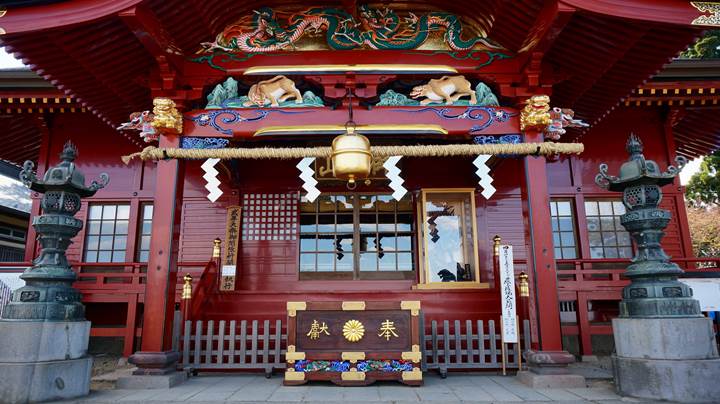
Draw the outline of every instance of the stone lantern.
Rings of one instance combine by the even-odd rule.
[[[672,183],[687,161],[683,156],[676,157],[677,167],[669,166],[665,172],[661,171],[657,163],[644,157],[642,141],[632,133],[625,146],[630,158],[621,166],[619,176],[608,175],[608,165],[601,163],[595,182],[602,188],[623,193],[623,203],[628,211],[621,218],[621,223],[633,238],[637,251],[625,274],[631,283],[623,289],[619,318],[612,319],[616,353],[613,357],[616,386],[621,393],[639,397],[686,402],[712,401],[720,397],[720,387],[717,382],[720,372],[720,363],[710,320],[702,316],[698,301],[692,298],[692,289],[677,279],[683,273],[682,269],[670,261],[661,244],[664,229],[671,219],[671,212],[658,208],[662,198],[661,187]]]
[[[80,396],[88,393],[92,358],[86,356],[91,322],[86,321],[80,293],[71,286],[76,277],[67,260],[66,253],[72,239],[83,228],[83,221],[74,217],[81,207],[81,198],[91,196],[108,183],[108,175],[102,174],[99,181],[94,181],[86,187],[84,175],[76,168],[74,162],[78,151],[72,143],[67,142],[60,155],[61,163],[48,169],[42,180],[38,179],[33,171],[33,162],[26,161],[19,177],[30,189],[43,194],[41,202],[42,214],[33,218],[33,224],[41,249],[32,266],[19,277],[27,284],[14,292],[10,303],[4,308],[0,321],[0,339],[4,345],[0,352],[0,395],[4,402],[31,402]]]

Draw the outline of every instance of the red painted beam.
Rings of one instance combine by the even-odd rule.
[[[531,269],[531,278],[533,282],[531,290],[536,300],[536,308],[538,324],[540,349],[544,351],[561,351],[562,347],[556,264],[555,262],[550,214],[546,158],[527,156],[525,160],[525,170],[522,182],[523,213],[526,223],[525,229],[528,248],[528,264]],[[526,142],[543,142],[543,134],[535,131],[526,131],[525,136]]]
[[[229,113],[218,114],[219,110],[215,109],[190,111],[184,114],[184,136],[252,138],[257,130],[271,126],[320,125],[341,125],[348,120],[348,113],[346,109],[331,110],[327,108],[278,108],[274,109],[248,108],[246,109],[232,109],[244,120],[236,119],[230,123],[226,123],[222,120],[234,117]],[[358,125],[379,124],[419,124],[438,125],[447,130],[450,136],[468,136],[474,126],[484,126],[490,118],[483,108],[460,106],[439,106],[428,107],[411,106],[403,107],[375,107],[371,109],[354,109],[354,120]],[[472,135],[506,134],[519,133],[519,123],[517,110],[505,107],[495,107],[492,114],[504,113],[507,119],[493,115],[491,123],[481,130],[472,131]],[[209,120],[203,124],[199,120],[202,115],[207,115]],[[231,131],[224,134],[220,129]],[[467,112],[467,116],[463,118],[462,114]]]
[[[152,224],[152,233],[147,273],[143,321],[144,326],[141,352],[163,352],[171,349],[172,326],[177,275],[178,246],[184,185],[184,162],[177,160],[167,160],[157,162],[156,184]],[[160,147],[179,147],[179,137],[160,136]]]
[[[182,53],[180,49],[174,42],[171,35],[167,31],[159,20],[146,5],[140,4],[119,13],[119,16],[148,51],[153,58],[167,61],[175,71],[182,71],[183,66]]]

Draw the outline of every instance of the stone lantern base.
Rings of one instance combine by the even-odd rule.
[[[616,349],[616,354],[612,357],[617,391],[622,394],[641,398],[682,402],[715,402],[720,396],[720,360],[710,319],[699,317],[688,317],[684,318],[615,318],[612,323]]]
[[[87,321],[62,321],[0,320],[0,340],[2,344],[0,351],[0,400],[4,403],[15,403],[38,402],[73,398],[88,395],[92,366],[92,359],[87,353],[91,322]]]

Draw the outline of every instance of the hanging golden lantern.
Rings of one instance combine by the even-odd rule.
[[[354,187],[356,180],[361,180],[368,177],[370,173],[372,164],[372,156],[370,150],[370,142],[365,136],[355,133],[355,128],[354,123],[350,122],[346,126],[346,133],[338,136],[332,141],[332,165],[334,177],[343,180],[347,180],[349,186]]]

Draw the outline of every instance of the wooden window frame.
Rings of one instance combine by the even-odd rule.
[[[417,264],[415,242],[417,231],[413,228],[415,221],[412,217],[410,223],[411,227],[410,231],[397,231],[397,215],[400,213],[413,215],[413,210],[399,212],[396,204],[393,213],[395,217],[395,237],[399,235],[410,237],[410,250],[393,251],[392,254],[410,254],[412,270],[397,270],[398,264],[396,260],[395,271],[360,271],[360,258],[361,254],[359,241],[363,233],[360,229],[360,216],[371,212],[361,212],[359,196],[387,196],[391,194],[384,192],[338,192],[329,194],[329,196],[353,196],[352,221],[353,228],[352,251],[347,251],[346,254],[352,254],[352,271],[304,272],[300,270],[300,258],[303,253],[301,246],[302,240],[301,222],[299,220],[298,229],[298,280],[303,281],[332,280],[380,280],[384,281],[393,280],[415,280]],[[315,265],[317,265],[317,255],[322,253],[335,254],[337,252],[319,251],[316,243],[316,250],[304,252],[315,255]],[[331,214],[335,217],[335,225],[337,230],[337,214],[349,214],[336,211]],[[314,214],[318,225],[320,211],[316,210]],[[314,233],[317,241],[319,233],[330,233],[328,232],[320,232],[316,229]],[[414,197],[409,194],[411,207],[415,202]],[[298,205],[299,216],[302,217],[303,213]],[[379,213],[376,205],[374,213],[377,217]],[[377,236],[380,232],[376,226],[375,235]],[[333,234],[338,234],[336,229]]]
[[[421,190],[419,199],[416,203],[417,209],[417,223],[416,227],[418,256],[419,283],[414,287],[418,289],[489,289],[491,285],[487,282],[480,282],[479,254],[478,245],[477,219],[475,199],[475,188],[427,188]],[[474,277],[475,281],[451,282],[427,282],[431,279],[428,273],[429,268],[428,257],[426,253],[428,249],[427,239],[425,236],[425,219],[427,215],[426,203],[428,194],[464,194],[466,193],[470,201],[470,221],[472,225],[470,230],[472,235],[472,260]]]
[[[145,210],[147,207],[151,207],[154,214],[154,205],[152,201],[145,201],[139,203],[139,211],[137,215],[137,220],[136,241],[134,250],[134,254],[136,262],[143,263],[147,263],[149,260],[149,245],[147,250],[142,249],[142,237],[147,236],[152,237],[152,213],[149,219],[145,219]],[[150,233],[143,233],[143,227],[146,221],[150,223]],[[148,260],[141,260],[141,254],[144,250],[148,252]]]
[[[622,215],[616,214],[614,204],[617,203],[623,204],[622,199],[602,197],[596,198],[585,198],[583,202],[584,206],[586,227],[586,232],[589,258],[601,260],[606,259],[632,259],[633,255],[633,242],[632,238],[624,228],[618,230],[614,224],[612,232],[615,234],[616,240],[619,233],[627,233],[630,243],[629,245],[616,243],[614,246],[610,245],[606,246],[602,238],[603,232],[611,232],[602,230],[602,217],[611,217],[619,219]],[[600,203],[609,201],[612,205],[612,216],[604,215],[600,213]],[[596,218],[600,219],[599,225],[599,229],[591,231],[587,226],[588,218]],[[592,233],[599,233],[603,245],[597,246],[592,245],[590,235]],[[588,214],[587,203],[596,203],[598,210],[598,214]],[[606,248],[615,248],[618,253],[616,257],[606,257]],[[593,257],[592,252],[593,248],[602,248],[603,252],[603,257]],[[620,257],[620,250],[623,248],[629,248],[629,257]],[[626,208],[623,206],[626,213]]]
[[[550,207],[549,205],[551,222],[556,220],[561,217],[569,217],[564,215],[560,216],[556,206],[557,215],[553,216],[552,211],[552,204],[555,203],[564,202],[568,203],[570,210],[570,216],[572,223],[572,230],[574,243],[575,257],[572,258],[560,257],[555,253],[555,260],[577,260],[581,255],[579,243],[577,214],[575,210],[574,202],[572,198],[558,198],[550,197]],[[560,248],[562,253],[562,248],[569,248],[562,244],[561,234],[568,231],[561,231],[558,219],[558,230],[556,231],[552,229],[552,222],[551,225],[551,231],[553,236],[557,233],[560,238],[560,245],[556,246],[553,242],[553,249]]]
[[[128,254],[128,249],[131,238],[132,229],[131,225],[132,213],[132,204],[128,201],[105,201],[94,203],[92,202],[88,204],[86,219],[86,227],[84,230],[83,238],[82,261],[90,263],[110,263],[119,264],[127,262]],[[111,246],[109,250],[100,248],[101,237],[111,235],[102,233],[102,223],[113,221],[113,228]],[[115,206],[115,212],[114,216],[111,220],[103,218],[104,211],[106,206]],[[117,223],[119,220],[126,221],[128,226],[124,235],[116,233]],[[122,206],[127,206],[128,210],[128,217],[125,219],[118,219],[117,214],[117,209]],[[115,240],[117,236],[125,236],[125,247],[122,249],[115,249]],[[90,223],[98,220],[100,224],[100,233],[94,234],[90,234]],[[100,219],[91,219],[91,213],[92,207],[101,207]],[[98,237],[98,244],[97,248],[90,249],[88,241],[90,237]],[[105,252],[110,251],[110,261],[99,261],[100,251]],[[112,258],[116,252],[122,252],[124,256],[122,261],[116,261]],[[96,252],[96,258],[92,261],[87,261],[88,252]]]

